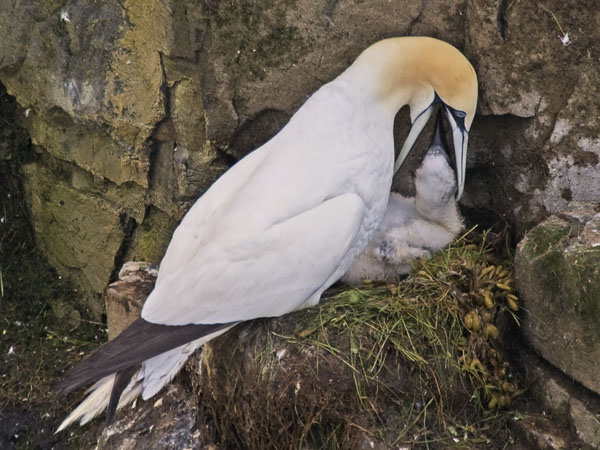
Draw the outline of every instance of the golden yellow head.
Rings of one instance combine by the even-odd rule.
[[[440,103],[444,110],[452,128],[458,186],[457,199],[462,195],[464,184],[468,135],[475,113],[477,102],[477,78],[473,67],[461,52],[448,43],[430,37],[402,37],[382,40],[367,48],[348,69],[346,73],[360,88],[371,94],[376,101],[393,115],[404,105],[409,105],[411,117],[412,126],[395,166],[395,172],[399,169],[429,118],[436,103]]]

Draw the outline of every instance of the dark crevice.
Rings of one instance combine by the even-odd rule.
[[[214,161],[214,163],[224,163],[227,167],[231,167],[232,166],[238,162],[238,159],[236,158],[232,155],[228,153],[223,149],[216,147],[215,150],[217,154],[217,156]]]
[[[147,175],[148,190],[150,191],[154,188],[154,183],[159,150],[159,143],[156,137],[158,131],[164,123],[170,120],[171,116],[171,97],[164,65],[163,60],[163,54],[159,51],[159,60],[162,76],[162,83],[160,89],[163,95],[164,101],[164,110],[165,114],[164,119],[157,122],[152,133],[147,142],[149,149],[149,167]]]
[[[508,0],[500,0],[498,9],[497,18],[497,25],[499,33],[502,39],[506,41],[506,35],[508,27],[507,14],[508,6]]]
[[[428,1],[424,0],[421,3],[421,7],[417,15],[412,19],[407,28],[406,36],[407,35],[412,35],[413,29],[416,24],[420,21],[423,14],[425,10],[428,5]]]
[[[162,79],[162,82],[160,88],[161,91],[164,96],[165,110],[165,117],[169,117],[171,113],[170,96],[170,92],[168,84],[166,72],[163,59],[164,57],[162,52],[158,52],[159,56],[159,61]]]
[[[241,118],[239,101],[237,97],[237,82],[236,80],[236,84],[234,87],[234,95],[231,101],[232,106],[236,115],[237,119],[236,127],[239,127],[242,119]]]
[[[289,119],[288,113],[277,109],[267,108],[256,113],[253,117],[249,118],[239,125],[232,136],[226,152],[237,159],[240,159],[247,154],[262,145],[274,136],[286,123]]]
[[[32,256],[36,251],[36,236],[34,230],[32,213],[26,199],[22,166],[40,158],[33,149],[28,131],[18,122],[17,115],[20,111],[15,98],[8,94],[4,85],[0,83],[0,133],[3,139],[0,147],[0,276],[3,270],[5,275],[14,267],[19,267],[19,261]]]
[[[194,41],[194,61],[197,65],[200,61],[202,52],[205,50],[205,46],[207,41],[207,37],[209,37],[210,25],[210,19],[205,19],[199,22],[198,27],[193,30]]]
[[[137,223],[135,219],[129,216],[124,212],[119,213],[119,220],[121,228],[123,232],[123,239],[119,248],[115,254],[113,269],[110,276],[109,283],[117,281],[119,272],[123,264],[124,264],[126,255],[132,241],[134,232],[137,227]]]
[[[155,131],[150,139],[149,144],[149,167],[147,175],[148,191],[152,190],[154,186],[156,167],[158,157],[159,149],[159,144],[156,139],[153,138],[156,133],[156,129],[160,126],[160,123],[156,125]]]

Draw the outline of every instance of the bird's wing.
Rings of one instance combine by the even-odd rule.
[[[325,201],[312,209],[275,224],[266,230],[244,240],[229,248],[215,241],[205,246],[191,259],[178,268],[171,259],[168,273],[163,273],[143,308],[142,317],[147,321],[168,325],[228,323],[262,317],[277,316],[293,311],[320,289],[338,270],[340,263],[353,244],[362,222],[364,213],[363,199],[354,194],[344,194]],[[185,234],[179,233],[178,239],[183,239]]]

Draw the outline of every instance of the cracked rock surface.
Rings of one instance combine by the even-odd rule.
[[[36,154],[23,166],[23,178],[41,250],[57,269],[80,286],[90,309],[100,314],[102,287],[114,280],[122,262],[133,259],[159,262],[175,225],[190,205],[226,168],[274,135],[311,93],[341,72],[368,45],[387,36],[430,35],[454,43],[473,63],[479,75],[480,102],[470,139],[467,183],[463,206],[479,223],[504,221],[514,226],[517,236],[573,201],[592,201],[600,196],[600,145],[598,139],[600,99],[598,92],[600,68],[600,11],[593,0],[578,1],[576,6],[553,0],[545,2],[469,1],[464,2],[375,0],[367,2],[329,0],[200,2],[119,0],[103,2],[76,0],[16,2],[1,0],[5,13],[0,19],[0,81],[20,105],[19,118],[28,131]],[[411,156],[405,177],[399,177],[397,189],[410,191],[411,172],[423,154],[417,149]],[[400,112],[395,130],[400,143],[409,126],[406,111]]]
[[[600,394],[600,380],[598,376],[600,369],[600,300],[600,206],[596,204],[581,204],[571,210],[552,216],[532,229],[519,244],[515,258],[516,283],[526,312],[521,328],[528,343],[542,357],[587,388]]]

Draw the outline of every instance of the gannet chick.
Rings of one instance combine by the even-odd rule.
[[[455,175],[449,163],[441,113],[438,111],[433,140],[416,174],[415,184],[416,192],[415,197],[405,197],[397,193],[392,193],[389,199],[386,215],[376,235],[342,278],[343,283],[357,284],[367,279],[375,280],[396,281],[400,275],[408,274],[411,269],[411,261],[420,257],[427,257],[450,243],[463,228],[463,221],[454,195],[456,191],[456,182]]]
[[[316,91],[272,139],[245,157],[224,174],[194,204],[175,231],[161,264],[155,287],[146,300],[139,319],[68,372],[59,388],[64,393],[95,382],[84,401],[63,421],[57,432],[75,421],[84,424],[106,409],[109,422],[114,412],[139,396],[147,400],[169,383],[196,349],[239,323],[261,317],[273,317],[318,304],[322,294],[345,273],[373,237],[384,219],[394,170],[401,165],[436,104],[441,105],[452,127],[459,199],[463,190],[468,135],[477,104],[477,79],[473,67],[457,49],[442,41],[423,37],[388,38],[369,47],[342,74]],[[399,108],[409,105],[412,125],[395,165],[393,123]]]

